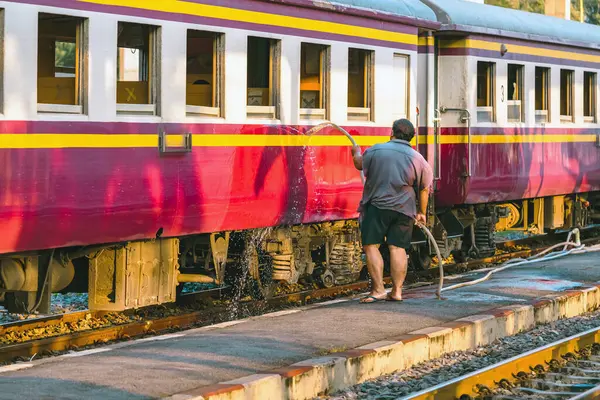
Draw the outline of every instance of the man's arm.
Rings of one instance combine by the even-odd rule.
[[[360,146],[353,146],[352,149],[353,161],[354,165],[357,170],[363,170],[363,159]]]
[[[424,224],[426,223],[427,208],[429,196],[429,188],[424,188],[426,189],[421,190],[419,194],[419,209],[417,213],[417,219],[416,217],[417,222],[420,222]]]
[[[428,199],[429,200],[430,187],[433,182],[433,174],[431,169],[429,165],[423,159],[422,169],[420,173],[421,174],[419,184],[420,182],[419,203],[419,209],[417,213],[416,221],[425,224],[426,222]]]

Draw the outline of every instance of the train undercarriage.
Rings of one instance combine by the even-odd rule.
[[[184,283],[193,282],[215,286],[227,285],[237,289],[239,295],[266,298],[285,288],[291,290],[298,285],[329,287],[355,282],[366,274],[360,241],[359,225],[355,220],[217,233],[178,238],[157,238],[150,240],[92,247],[59,249],[32,254],[12,255],[0,258],[0,298],[8,311],[18,313],[49,312],[51,292],[88,292],[90,310],[119,311],[153,305],[174,302]],[[443,258],[463,262],[470,258],[488,257],[495,253],[497,241],[518,236],[537,235],[576,227],[583,228],[600,222],[600,192],[523,200],[499,204],[489,204],[437,210],[428,222]],[[436,263],[434,250],[420,231],[415,230],[412,247],[409,252],[409,268],[419,270],[429,268]],[[382,252],[386,260],[385,245]]]

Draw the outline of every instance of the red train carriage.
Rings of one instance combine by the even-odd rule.
[[[517,230],[538,234],[550,230],[589,225],[596,216],[589,204],[596,204],[600,182],[598,114],[597,104],[600,31],[598,27],[546,16],[455,0],[445,1],[425,1],[435,12],[443,26],[431,37],[427,36],[430,46],[426,47],[431,63],[437,67],[435,82],[436,107],[433,124],[434,144],[428,148],[429,160],[435,160],[438,185],[435,199],[437,210],[453,208],[463,228],[475,219],[462,241],[442,242],[447,248],[460,248],[456,255],[463,255],[469,250],[480,255],[493,253],[495,230]],[[447,236],[459,236],[462,232],[458,229]]]
[[[362,188],[359,175],[352,165],[347,138],[330,127],[308,137],[303,133],[327,120],[342,124],[363,147],[387,140],[392,120],[403,116],[419,122],[421,134],[414,142],[427,157],[438,175],[430,223],[445,255],[492,252],[495,228],[539,231],[590,223],[588,193],[599,190],[598,170],[595,45],[578,43],[600,35],[597,27],[550,19],[557,30],[547,30],[549,18],[455,1],[341,1],[317,3],[305,1],[241,1],[149,2],[105,0],[1,1],[4,35],[3,115],[0,124],[0,222],[0,284],[10,310],[46,306],[51,290],[90,290],[90,308],[115,310],[173,301],[178,282],[224,282],[242,265],[266,295],[276,282],[315,278],[327,286],[357,280],[362,268],[356,209]],[[416,232],[414,264],[423,268],[429,261],[429,249]],[[536,22],[524,31],[510,22],[525,15]],[[563,74],[572,87],[562,115]],[[545,48],[553,57],[530,58]],[[531,95],[541,85],[546,95]],[[547,43],[561,39],[560,48]]]

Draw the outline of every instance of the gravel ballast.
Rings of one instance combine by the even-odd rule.
[[[439,384],[529,351],[581,332],[600,326],[600,311],[595,311],[584,315],[539,326],[527,332],[500,339],[489,345],[466,351],[451,352],[440,358],[421,363],[409,369],[368,381],[328,396],[322,396],[317,399],[344,400],[362,399],[367,400],[393,400]]]
[[[49,315],[53,315],[86,310],[88,306],[88,293],[53,293],[51,300],[51,309]],[[20,314],[8,313],[6,309],[0,306],[0,324],[42,317],[47,315],[45,314],[36,313],[28,314]]]
[[[8,313],[4,307],[0,306],[0,324],[42,317],[50,315],[54,315],[87,310],[88,306],[88,293],[53,293],[51,300],[51,309],[49,314],[31,313],[33,314],[20,314]],[[182,293],[188,293],[217,288],[217,285],[212,284],[190,283],[184,283],[182,287]]]

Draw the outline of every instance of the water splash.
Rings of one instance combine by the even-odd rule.
[[[267,227],[249,231],[245,237],[245,242],[244,249],[241,256],[240,263],[241,270],[238,277],[237,283],[234,288],[234,292],[227,311],[230,319],[238,318],[244,314],[249,314],[248,310],[242,309],[242,301],[245,296],[247,286],[250,280],[249,278],[252,259],[255,255],[255,251],[261,248],[263,244],[271,234],[273,230],[273,227]]]
[[[308,143],[302,147],[302,159],[305,161],[297,166],[297,168],[302,169],[306,169],[306,166],[313,173],[311,181],[313,185],[311,209],[313,210],[313,214],[320,215],[323,211],[324,207],[323,202],[321,187],[323,180],[321,173],[321,166],[318,161],[317,154],[314,147],[310,143],[310,138]],[[287,127],[296,134],[311,137],[315,134],[328,127],[333,125],[326,123],[317,125],[305,131],[292,126]],[[292,208],[291,212],[296,220],[303,214],[303,210],[298,209],[299,203],[299,199],[293,197],[292,202]]]

